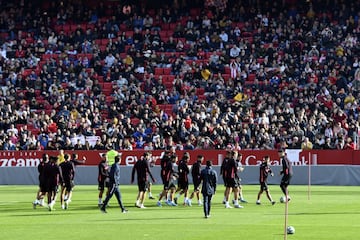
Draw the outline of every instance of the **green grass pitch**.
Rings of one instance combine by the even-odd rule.
[[[259,187],[255,185],[249,185],[243,186],[245,198],[249,201],[243,209],[225,209],[222,203],[224,187],[220,185],[212,203],[211,218],[207,219],[203,218],[203,209],[194,203],[192,207],[186,207],[182,205],[175,207],[164,206],[160,208],[156,206],[156,200],[146,200],[145,205],[148,209],[140,209],[133,207],[138,190],[136,185],[121,186],[123,200],[129,212],[125,214],[121,213],[114,196],[110,203],[107,214],[101,213],[97,206],[97,186],[90,186],[78,185],[74,190],[72,201],[67,210],[62,210],[58,202],[55,206],[56,210],[51,212],[41,206],[34,210],[32,204],[36,194],[37,186],[0,186],[0,233],[1,239],[10,240],[63,239],[152,239],[156,240],[195,239],[235,239],[250,240],[257,239],[270,240],[285,239],[284,232],[284,220],[285,204],[279,203],[279,199],[282,195],[278,185],[271,185],[270,188],[273,198],[278,202],[273,206],[268,202],[264,192],[261,206],[255,204],[256,197]],[[296,231],[294,235],[288,235],[287,239],[315,240],[345,239],[349,240],[359,239],[360,215],[360,188],[345,186],[312,186],[310,200],[308,196],[308,186],[297,186],[291,185],[289,188],[292,199],[289,205],[288,224],[295,227]],[[161,191],[161,185],[154,185],[152,190],[155,196]],[[183,197],[178,201],[182,203]]]

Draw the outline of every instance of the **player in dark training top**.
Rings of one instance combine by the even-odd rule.
[[[98,206],[101,207],[103,202],[102,203],[103,192],[104,194],[105,187],[107,187],[107,191],[106,195],[108,195],[109,191],[109,167],[105,153],[104,152],[101,156],[101,160],[99,164],[98,165],[98,187],[99,193],[98,198],[99,196],[98,202]]]
[[[178,176],[179,174],[178,183],[178,187],[176,191],[177,192],[179,192],[174,199],[174,200],[177,205],[177,201],[181,194],[184,194],[184,205],[186,205],[190,206],[188,196],[188,192],[189,182],[188,175],[190,172],[189,168],[188,163],[190,160],[190,154],[187,152],[185,152],[181,160],[178,165]]]
[[[287,200],[290,201],[291,199],[289,195],[288,188],[291,179],[293,174],[292,165],[285,152],[282,148],[278,152],[280,159],[280,161],[282,165],[282,169],[280,173],[282,176],[280,187],[285,196],[287,196]]]
[[[64,157],[64,161],[59,165],[61,169],[63,177],[60,200],[61,200],[61,205],[62,209],[67,209],[68,207],[69,200],[67,198],[65,201],[65,196],[69,196],[73,189],[74,185],[73,181],[75,172],[75,168],[73,164],[70,160],[70,155],[65,153]]]
[[[48,154],[43,154],[41,161],[38,166],[39,180],[39,189],[35,200],[33,203],[33,208],[35,209],[37,205],[43,206],[44,204],[44,197],[46,194],[46,180],[44,177],[44,168],[46,164],[49,164],[49,158]]]
[[[198,155],[197,157],[197,161],[192,165],[191,170],[192,179],[193,179],[194,190],[191,194],[189,200],[189,206],[193,205],[192,204],[192,198],[196,195],[198,201],[198,205],[202,205],[202,203],[200,199],[200,188],[201,180],[200,182],[201,165],[204,159],[205,158],[201,155]]]
[[[137,200],[136,201],[135,206],[139,208],[145,208],[144,203],[146,193],[147,189],[148,176],[150,176],[153,182],[155,182],[155,180],[149,168],[148,161],[151,157],[151,153],[149,152],[145,152],[142,158],[136,162],[132,170],[131,181],[132,184],[134,181],[135,173],[137,174],[138,192]]]
[[[43,172],[46,186],[46,190],[48,199],[48,207],[49,211],[52,211],[55,204],[56,196],[58,190],[59,182],[63,182],[61,169],[60,168],[57,164],[57,157],[50,157],[50,162],[49,164],[45,164],[44,167]]]
[[[273,205],[276,203],[272,198],[268,188],[267,179],[268,175],[274,176],[274,175],[269,165],[270,161],[270,157],[269,156],[265,156],[263,159],[263,161],[260,166],[260,174],[259,176],[260,190],[258,194],[256,204],[259,205],[261,204],[260,200],[261,194],[262,196],[263,191],[265,191],[267,196],[269,200],[272,204]]]

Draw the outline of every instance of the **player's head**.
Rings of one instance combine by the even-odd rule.
[[[227,150],[226,153],[226,157],[230,158],[232,155],[232,150]]]
[[[270,157],[267,155],[263,157],[263,162],[269,164],[270,160]]]
[[[58,159],[57,156],[50,156],[50,162],[52,162],[56,163]]]
[[[146,159],[149,159],[151,156],[152,155],[151,152],[144,152],[143,156],[145,160]]]
[[[286,154],[285,153],[284,149],[279,149],[278,151],[278,155],[281,157],[282,157]]]
[[[121,157],[122,156],[118,155],[117,156],[116,155],[114,159],[115,163],[120,163],[121,161]]]
[[[212,165],[212,161],[211,160],[207,160],[206,162],[206,166],[209,167],[213,166]]]
[[[188,162],[190,158],[190,154],[187,152],[185,152],[182,159],[184,160],[182,161]]]
[[[74,153],[73,152],[72,157],[73,159],[77,159],[78,158],[78,154]]]
[[[70,159],[70,155],[69,154],[65,154],[64,156],[64,160],[67,161],[71,160]]]
[[[198,155],[197,157],[197,161],[201,163],[202,163],[204,159],[203,155]]]
[[[231,154],[233,159],[237,159],[238,155],[238,151],[234,150],[230,152],[232,153]]]
[[[49,159],[49,155],[45,153],[42,155],[42,161],[44,162],[48,162]]]
[[[177,157],[176,155],[171,155],[170,159],[172,163],[176,163],[178,158]]]

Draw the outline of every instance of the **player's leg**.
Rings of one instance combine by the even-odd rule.
[[[272,204],[273,206],[276,202],[272,199],[272,197],[270,193],[269,189],[266,189],[266,191],[267,197]]]
[[[149,181],[147,181],[147,190],[149,198],[150,199],[155,199],[152,194],[151,187],[152,187],[152,183]]]
[[[140,207],[140,203],[141,193],[141,189],[140,182],[138,182],[138,192],[135,204],[136,207]]]
[[[103,199],[103,195],[105,188],[105,182],[103,181],[99,181],[98,184],[98,188],[99,192],[98,197],[98,205],[99,207],[103,204],[102,197]]]
[[[209,213],[208,211],[209,207],[208,209],[209,200],[208,202],[209,196],[205,194],[203,194],[203,202],[204,200],[203,206],[204,214],[205,218],[208,218]]]
[[[258,192],[256,204],[259,205],[261,204],[260,199],[263,192],[263,189],[262,189]]]
[[[121,193],[118,186],[117,186],[114,191],[114,193],[117,199],[119,205],[123,213],[127,212],[127,211],[124,206],[122,200]]]
[[[144,205],[145,198],[147,189],[147,185],[145,181],[141,182],[139,182],[139,198],[137,204],[138,207],[141,208],[145,208]]]
[[[243,203],[247,203],[248,202],[244,199],[243,194],[243,190],[242,192],[243,189],[241,184],[239,184],[239,201]]]
[[[234,207],[237,208],[242,208],[244,207],[239,204],[239,198],[238,200],[239,196],[239,188],[237,185],[233,188],[234,194]]]
[[[169,201],[169,205],[174,206],[178,205],[176,203],[175,205],[174,198],[174,197],[176,189],[175,185],[172,185],[170,188]]]
[[[188,194],[189,196],[188,189],[188,183],[186,183],[184,187],[186,188],[183,189],[184,193],[184,205],[186,205],[191,206],[191,202],[189,202],[189,199]]]
[[[107,185],[109,186],[109,192],[106,197],[101,208],[99,209],[103,212],[106,213],[106,207],[109,201],[113,195],[115,190],[116,186],[115,184],[111,184]]]
[[[162,206],[161,202],[162,198],[167,196],[168,191],[169,187],[167,186],[169,186],[169,182],[168,181],[164,181],[163,179],[163,189],[159,196],[159,199],[157,203],[157,206],[161,207]]]

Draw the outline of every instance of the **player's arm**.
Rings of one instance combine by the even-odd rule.
[[[269,172],[271,176],[274,176],[274,174],[271,168],[269,168]]]
[[[100,168],[100,171],[102,176],[108,176],[109,175],[107,169],[106,170],[106,166],[103,162]]]
[[[73,165],[80,165],[85,164],[86,160],[86,157],[84,155],[83,160],[80,160],[74,159],[71,161],[75,164]]]
[[[155,181],[156,183],[156,181],[151,172],[149,167],[149,163],[146,163],[146,171],[149,175],[154,183]]]
[[[110,181],[113,183],[115,183],[115,176],[116,172],[115,174],[116,168],[116,167],[114,163],[111,167],[109,174]]]
[[[216,171],[213,171],[214,177],[213,182],[214,180],[213,184],[214,188],[214,195],[216,192],[217,184],[218,178],[217,180],[217,175]]]
[[[64,183],[63,175],[62,172],[62,168],[61,170],[60,166],[57,165],[57,169],[59,176],[59,178],[60,182]]]
[[[135,173],[137,164],[135,162],[135,164],[132,169],[131,178],[131,185],[134,181]]]
[[[281,175],[285,173],[286,166],[286,162],[283,158],[281,161],[282,165],[282,170],[281,168],[280,175]]]

